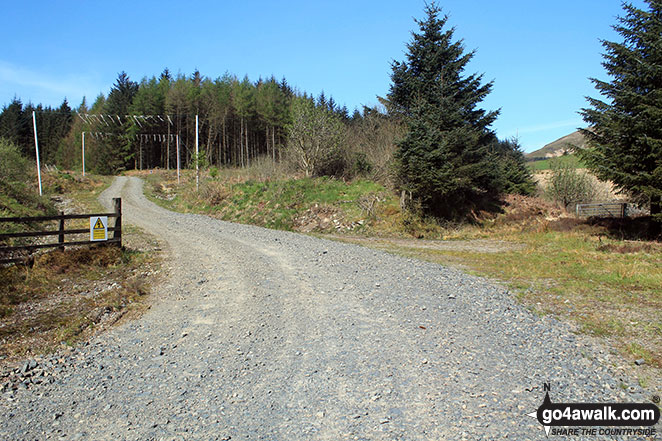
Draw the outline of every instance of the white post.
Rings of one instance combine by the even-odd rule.
[[[177,176],[178,184],[180,184],[180,155],[179,138],[179,134],[177,134],[176,137],[176,147],[177,167]]]
[[[33,122],[34,136],[36,153],[36,157],[38,177],[39,195],[42,196],[42,184],[40,168],[40,157],[38,143],[38,141],[36,119],[35,111],[33,111]]]
[[[170,125],[168,122],[167,141],[167,157],[166,161],[167,165],[167,169],[169,172],[170,168],[170,156],[169,158],[170,152],[170,142],[171,138],[170,129]]]
[[[85,175],[85,133],[83,130],[82,135],[82,172],[83,178]]]
[[[198,123],[199,125],[199,119],[197,113],[196,115],[196,134],[195,139],[196,161],[196,191],[198,191],[199,187],[199,128]]]

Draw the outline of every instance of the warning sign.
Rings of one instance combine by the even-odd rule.
[[[106,241],[108,238],[107,225],[108,227],[108,218],[105,216],[98,216],[94,217],[90,217],[90,241]]]

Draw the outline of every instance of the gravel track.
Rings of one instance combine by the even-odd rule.
[[[543,399],[542,383],[550,383],[552,401],[644,401],[639,389],[624,390],[608,370],[591,356],[596,349],[553,319],[537,317],[519,305],[502,285],[438,265],[402,258],[366,248],[291,233],[223,222],[202,216],[169,212],[144,199],[140,179],[120,177],[102,195],[102,202],[110,208],[110,197],[122,196],[125,222],[133,223],[162,238],[169,257],[165,267],[168,277],[153,293],[154,305],[143,317],[115,328],[74,351],[53,383],[5,394],[0,403],[2,439],[122,439],[419,440],[545,439],[541,425],[524,414],[535,411]]]

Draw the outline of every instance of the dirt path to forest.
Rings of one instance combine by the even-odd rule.
[[[541,425],[525,414],[535,411],[543,401],[542,383],[550,383],[552,401],[578,402],[643,400],[636,388],[629,391],[592,357],[596,349],[553,319],[537,317],[519,305],[503,286],[438,265],[404,258],[350,244],[327,241],[303,235],[223,222],[203,216],[173,213],[145,200],[140,179],[120,177],[101,197],[109,207],[111,197],[122,196],[125,222],[135,224],[162,239],[167,256],[165,281],[153,291],[153,306],[143,317],[117,327],[76,350],[54,382],[3,397],[0,407],[2,439],[69,439],[368,440],[545,439]]]

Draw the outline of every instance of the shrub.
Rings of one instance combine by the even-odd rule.
[[[201,189],[200,194],[201,199],[211,206],[216,206],[221,204],[226,198],[230,196],[230,192],[223,183],[216,181],[206,181],[203,185]]]
[[[373,167],[369,161],[365,152],[354,152],[351,156],[351,171],[352,176],[366,176],[372,171]]]
[[[29,169],[28,160],[23,156],[21,154],[17,146],[1,137],[0,139],[0,156],[2,159],[0,162],[0,179],[5,183],[25,182],[29,175]]]
[[[550,179],[544,191],[547,198],[563,206],[566,210],[573,207],[576,203],[589,202],[595,199],[598,193],[595,183],[588,174],[581,172],[565,163],[556,161],[551,164],[552,170]]]
[[[345,175],[348,170],[348,165],[344,154],[341,148],[336,148],[321,155],[318,161],[314,174],[316,176],[320,176],[341,177]]]
[[[326,109],[316,105],[314,100],[304,97],[295,97],[291,105],[291,123],[287,124],[289,157],[295,160],[300,169],[308,176],[327,174],[320,172],[319,167],[330,167],[334,169],[338,167],[337,158],[342,158],[342,151],[340,147],[344,139],[344,132],[342,123],[339,117]]]

